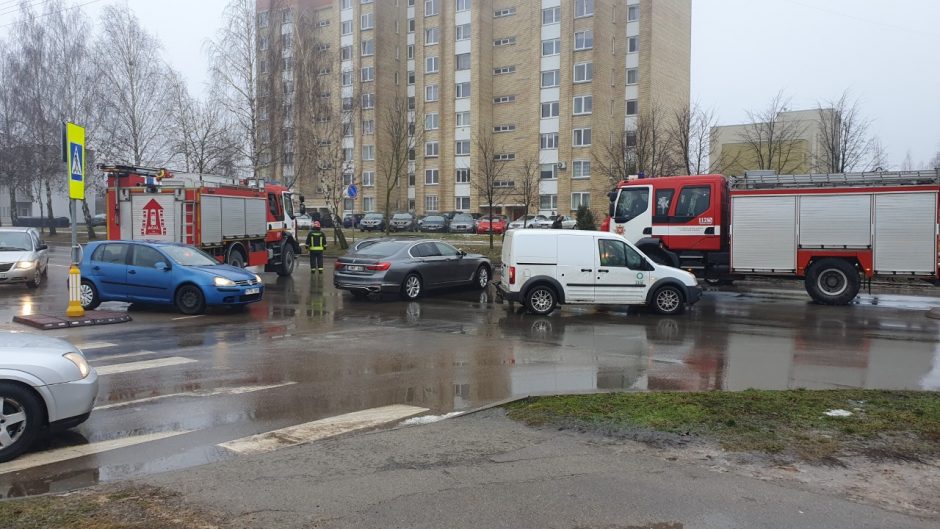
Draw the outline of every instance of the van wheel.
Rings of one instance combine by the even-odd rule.
[[[840,259],[823,259],[812,265],[808,271],[805,280],[806,290],[817,303],[828,305],[846,305],[856,297],[861,287],[861,281],[857,269],[850,262]]]
[[[655,291],[652,301],[652,308],[660,314],[667,315],[675,315],[683,313],[685,309],[685,302],[683,293],[679,288],[673,285],[666,285]]]
[[[538,285],[529,290],[525,298],[526,307],[531,312],[538,315],[546,315],[551,313],[555,308],[557,304],[557,295],[555,291],[552,287],[545,285]]]

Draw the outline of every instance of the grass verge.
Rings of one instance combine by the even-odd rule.
[[[86,491],[60,496],[49,496],[0,502],[0,527],[7,529],[203,529],[221,527],[222,523],[213,516],[197,512],[184,505],[178,495],[152,487],[136,487],[107,493]]]
[[[875,459],[919,461],[940,457],[940,393],[864,390],[805,390],[767,391],[749,390],[740,392],[679,393],[621,393],[531,398],[509,405],[507,409],[509,417],[530,425],[579,429],[643,439],[650,437],[636,434],[650,431],[717,442],[726,450],[787,454],[809,461],[826,462],[843,455],[863,455]],[[830,410],[847,410],[853,415],[846,417],[831,417],[824,414]]]

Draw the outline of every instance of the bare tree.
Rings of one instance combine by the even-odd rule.
[[[867,170],[870,171],[883,171],[888,170],[889,166],[887,150],[881,140],[877,137],[872,137],[869,160]]]
[[[817,170],[830,173],[841,173],[853,171],[862,166],[871,154],[872,141],[868,133],[872,121],[862,116],[859,101],[851,99],[847,90],[838,99],[818,104],[817,111],[820,122],[821,146],[816,162]]]
[[[940,145],[938,145],[937,153],[936,154],[931,161],[929,167],[932,168],[936,169],[940,169]]]
[[[627,180],[629,176],[637,173],[636,159],[634,154],[636,137],[634,132],[622,130],[613,137],[611,142],[603,142],[592,150],[592,157],[595,165],[608,179],[609,186],[615,186],[618,182]]]
[[[805,129],[799,122],[786,119],[783,115],[789,105],[789,99],[781,92],[774,96],[764,109],[747,111],[749,123],[745,126],[740,138],[744,146],[744,150],[756,166],[752,169],[773,170],[780,174],[785,174],[798,170],[803,161],[797,155],[797,148]]]
[[[266,138],[272,142],[280,141],[284,144],[282,160],[292,160],[292,172],[284,178],[286,185],[317,190],[316,178],[322,160],[333,162],[328,149],[318,148],[318,142],[325,135],[327,140],[342,143],[341,136],[333,133],[346,132],[352,129],[332,130],[332,125],[345,122],[352,123],[353,116],[334,112],[332,91],[340,64],[338,52],[332,49],[326,39],[323,39],[316,11],[298,11],[293,16],[293,47],[290,57],[281,61],[283,67],[291,72],[290,78],[294,80],[293,94],[283,94],[285,100],[292,99],[294,116],[285,122],[286,132],[279,139],[276,131],[266,132]],[[325,127],[319,122],[319,118],[338,119]],[[265,88],[268,92],[278,87]]]
[[[915,164],[913,160],[912,154],[909,149],[906,153],[905,157],[902,162],[900,169],[902,171],[912,171],[916,169]]]
[[[349,248],[342,227],[342,220],[340,214],[343,210],[346,188],[354,179],[353,150],[344,148],[343,143],[347,128],[352,124],[357,112],[356,97],[350,97],[338,105],[334,104],[332,98],[325,98],[318,107],[316,115],[310,117],[309,127],[303,128],[304,132],[314,144],[316,163],[317,182],[315,188],[316,192],[323,197],[333,221],[334,229],[334,239],[338,241],[341,248]]]
[[[503,178],[503,173],[507,162],[501,154],[492,135],[482,133],[477,135],[474,141],[478,164],[477,170],[471,180],[472,187],[488,209],[488,213],[492,218],[494,206],[516,187],[514,181],[508,181]],[[494,233],[489,231],[489,248],[494,248]]]
[[[191,97],[182,79],[177,77],[170,88],[171,100],[171,120],[169,129],[172,133],[172,153],[186,172],[199,173],[233,174],[236,170],[237,146],[227,117],[220,106],[214,100],[201,101]]]
[[[540,173],[540,165],[537,158],[531,157],[526,157],[522,161],[520,166],[516,173],[515,186],[516,194],[523,206],[525,215],[529,214],[534,206],[538,207],[540,199],[539,195]]]
[[[711,129],[718,123],[713,110],[705,110],[697,104],[677,108],[674,112],[674,120],[669,131],[670,138],[678,164],[678,169],[688,175],[704,174],[712,169],[709,158]]]
[[[392,100],[385,103],[384,108],[379,116],[378,135],[377,171],[384,186],[385,199],[384,203],[385,227],[386,236],[390,231],[390,223],[393,195],[401,186],[402,180],[406,181],[409,168],[409,161],[413,159],[415,148],[424,142],[424,124],[411,121],[407,97],[396,94]]]
[[[670,132],[667,114],[660,105],[654,103],[646,109],[642,109],[637,119],[634,135],[635,139],[635,145],[632,150],[634,155],[638,172],[644,173],[646,177],[666,176],[675,174],[677,165],[675,159],[673,145],[670,139]]]

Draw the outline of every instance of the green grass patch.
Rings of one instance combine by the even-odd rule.
[[[533,426],[569,427],[630,436],[639,431],[653,431],[676,436],[690,436],[716,441],[726,450],[792,454],[809,461],[823,461],[841,455],[857,454],[886,459],[923,460],[940,456],[940,393],[864,390],[807,390],[767,391],[750,390],[739,392],[675,393],[620,393],[532,398],[508,405],[507,410],[510,417]],[[848,417],[828,417],[824,412],[835,409],[847,410],[853,414]]]

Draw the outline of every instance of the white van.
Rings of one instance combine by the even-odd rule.
[[[647,305],[659,313],[669,315],[682,313],[686,306],[696,303],[701,298],[701,290],[694,275],[682,270],[654,263],[629,242],[619,235],[597,231],[521,229],[507,231],[503,244],[501,277],[496,284],[499,298],[524,303],[529,311],[542,315],[552,312],[558,304],[592,304]]]

